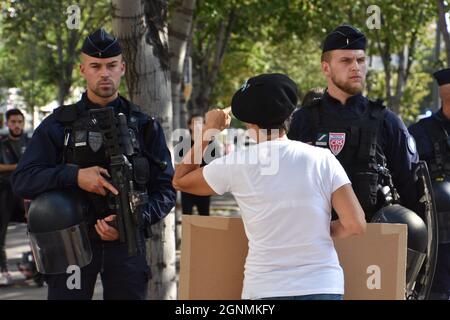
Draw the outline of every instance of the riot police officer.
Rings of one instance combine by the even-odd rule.
[[[412,172],[414,164],[418,162],[418,156],[413,139],[400,119],[378,101],[372,101],[362,95],[365,83],[366,69],[366,58],[365,54],[366,38],[362,32],[350,25],[341,25],[327,35],[323,45],[322,62],[322,69],[327,81],[327,88],[322,99],[316,99],[311,105],[299,109],[293,114],[288,138],[319,146],[329,148],[342,164],[351,180],[355,191],[369,221],[374,213],[384,205],[384,200],[379,198],[379,184],[389,187],[393,197],[398,197],[393,187],[398,191],[401,203],[414,211],[416,207],[416,188]]]
[[[431,298],[448,300],[450,296],[450,141],[449,137],[450,129],[450,69],[444,69],[434,73],[434,76],[438,83],[439,87],[439,93],[442,100],[442,107],[431,116],[423,119],[417,123],[410,126],[409,130],[416,140],[418,151],[421,159],[427,162],[432,180],[438,214],[439,226],[439,246],[436,270],[433,283]]]
[[[137,214],[143,223],[139,229],[139,235],[142,239],[148,236],[148,226],[157,222],[164,218],[174,206],[176,194],[171,184],[173,168],[161,125],[154,119],[141,112],[137,106],[118,94],[118,90],[121,78],[125,71],[125,63],[122,56],[122,49],[117,39],[101,28],[88,36],[83,43],[80,71],[87,83],[87,90],[76,104],[60,107],[44,120],[34,133],[30,146],[19,163],[12,180],[15,192],[23,197],[33,199],[38,198],[40,203],[48,203],[50,208],[61,208],[66,206],[53,202],[63,198],[59,195],[54,195],[48,201],[39,197],[53,190],[65,190],[82,189],[89,202],[87,226],[92,254],[92,261],[81,268],[81,288],[68,288],[67,279],[71,274],[50,272],[46,275],[49,299],[91,299],[98,273],[101,275],[105,299],[145,299],[150,272],[144,252],[136,255],[130,255],[126,244],[119,241],[119,233],[113,224],[117,216],[107,200],[112,194],[117,195],[121,190],[109,179],[111,172],[111,164],[104,134],[97,121],[89,116],[94,110],[113,110],[115,117],[125,116],[132,147],[142,159],[146,158],[148,166],[128,182],[138,185],[142,184],[139,180],[141,174],[149,177],[145,185],[148,200],[141,206]],[[37,220],[31,227],[43,230],[49,234],[62,235],[61,230],[49,230],[49,225]],[[46,217],[38,210],[35,218]],[[68,203],[74,202],[66,197],[64,201]],[[81,211],[75,208],[69,209],[76,213]],[[30,221],[32,217],[33,202],[30,211]],[[49,224],[55,225],[54,218]]]
[[[288,138],[317,146],[329,148],[343,166],[348,175],[368,221],[395,223],[400,221],[415,222],[408,224],[408,234],[407,297],[413,299],[427,299],[435,264],[435,244],[437,240],[432,232],[434,221],[433,201],[425,184],[431,185],[425,165],[420,163],[414,140],[399,117],[385,107],[380,100],[372,101],[362,95],[367,70],[365,53],[366,37],[361,31],[350,25],[341,25],[328,34],[323,44],[322,59],[322,69],[327,81],[327,88],[322,98],[314,100],[310,105],[300,108],[293,114]],[[412,216],[407,219],[403,219],[403,215]],[[417,222],[423,218],[422,224]],[[418,213],[422,217],[415,217]]]

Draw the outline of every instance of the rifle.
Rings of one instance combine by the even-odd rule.
[[[148,196],[146,185],[149,180],[149,164],[147,159],[139,155],[135,147],[138,144],[133,132],[129,130],[126,117],[123,113],[119,113],[116,119],[113,107],[102,107],[104,108],[88,110],[94,124],[99,126],[102,136],[106,154],[109,159],[111,182],[119,192],[117,196],[108,192],[108,207],[118,215],[113,226],[118,229],[120,242],[126,242],[128,247],[128,256],[134,256],[145,253],[145,242],[139,231],[144,227],[142,206],[148,203]]]

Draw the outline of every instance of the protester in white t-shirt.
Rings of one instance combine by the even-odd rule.
[[[314,147],[297,141],[291,141],[286,137],[283,124],[295,107],[297,100],[295,83],[285,75],[269,74],[252,77],[233,95],[232,106],[233,114],[246,124],[257,144],[215,160],[201,169],[194,161],[196,152],[202,152],[207,145],[212,129],[222,130],[230,125],[230,108],[207,112],[204,130],[204,141],[196,141],[194,146],[177,168],[173,181],[174,187],[182,191],[200,195],[210,195],[232,192],[240,208],[249,245],[245,268],[242,299],[342,299],[344,291],[344,280],[332,237],[343,238],[364,233],[366,225],[364,215],[344,170],[336,158],[326,149]],[[331,222],[332,207],[337,212],[339,219]]]

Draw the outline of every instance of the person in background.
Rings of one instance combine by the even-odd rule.
[[[210,212],[210,196],[200,196],[184,192],[181,192],[181,196],[182,214],[192,215],[194,206],[196,207],[199,215],[205,216],[209,216]],[[204,124],[204,118],[199,114],[192,114],[188,121],[188,126],[190,135],[191,143],[191,148],[194,143],[194,138],[195,132],[199,132],[201,135],[201,131]],[[212,140],[208,146],[205,154],[211,155],[211,160],[220,156],[219,146],[216,141],[217,140]],[[180,151],[180,159],[184,156],[182,148]],[[202,157],[202,166],[206,165],[205,159]]]
[[[6,237],[8,225],[10,221],[25,222],[25,214],[24,210],[23,199],[14,194],[12,188],[10,180],[11,173],[16,169],[17,164],[28,146],[30,140],[24,132],[25,118],[22,112],[18,109],[11,109],[6,112],[6,123],[9,131],[8,135],[3,138],[0,143],[0,268],[1,272],[0,279],[0,285],[8,285],[12,283],[12,278],[9,272],[5,246]]]
[[[442,69],[433,74],[439,86],[439,92],[442,102],[441,108],[431,116],[423,119],[409,127],[409,131],[416,141],[420,159],[426,161],[430,172],[438,215],[439,242],[437,262],[431,292],[430,299],[437,300],[449,300],[450,296],[450,141],[449,137],[450,129],[450,69]]]

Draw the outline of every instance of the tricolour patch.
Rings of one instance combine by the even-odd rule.
[[[99,132],[89,132],[88,136],[88,140],[90,148],[95,152],[97,152],[101,147],[103,143],[103,141],[102,134]]]
[[[330,132],[329,135],[329,147],[333,154],[336,156],[341,152],[345,144],[346,137],[346,133],[334,133]]]

